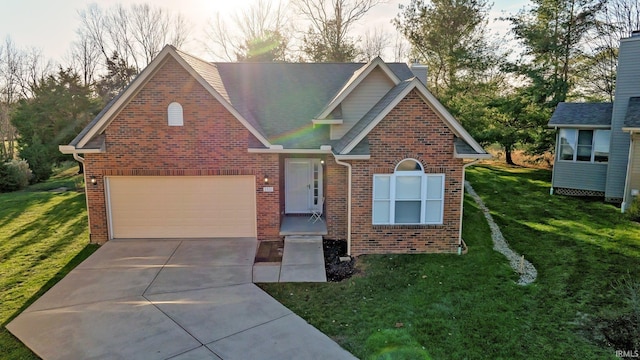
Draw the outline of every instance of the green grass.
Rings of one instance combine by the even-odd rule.
[[[74,190],[82,182],[81,177],[76,175],[77,167],[73,168],[68,167],[58,170],[51,180],[31,186],[25,190],[12,193],[0,194],[0,358],[5,359],[38,359],[34,354],[4,328],[10,321],[62,278],[98,247],[88,244],[88,229],[84,194]],[[57,193],[45,191],[61,187],[69,187],[72,191]]]
[[[615,358],[615,349],[608,348],[587,330],[590,319],[619,315],[626,304],[614,286],[616,279],[627,276],[637,280],[640,276],[640,226],[625,219],[616,207],[596,201],[549,195],[550,172],[543,170],[477,166],[468,170],[468,178],[487,205],[510,245],[534,264],[539,272],[535,284],[525,287],[514,284],[518,278],[503,256],[493,251],[488,225],[472,199],[466,197],[463,236],[469,247],[468,255],[372,255],[360,257],[358,261],[365,274],[339,283],[315,284],[266,284],[261,287],[361,359],[440,359],[592,359]]]

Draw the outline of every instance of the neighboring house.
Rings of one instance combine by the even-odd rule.
[[[613,103],[560,103],[549,121],[549,126],[557,129],[556,148],[551,193],[581,196],[603,196],[606,201],[620,203],[623,211],[627,208],[640,189],[640,81],[640,32],[635,32],[630,38],[622,39],[620,44],[615,99]]]
[[[124,92],[111,102],[70,144],[59,148],[84,162],[91,242],[102,243],[114,238],[180,238],[257,237],[260,241],[280,238],[284,221],[298,219],[298,224],[324,227],[321,234],[331,238],[348,240],[351,253],[457,252],[460,242],[465,161],[490,157],[425,87],[406,64],[388,64],[377,58],[366,64],[344,63],[209,63],[167,46]],[[311,212],[322,213],[322,220],[316,223],[305,221]]]

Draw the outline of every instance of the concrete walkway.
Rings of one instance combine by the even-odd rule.
[[[273,282],[327,282],[325,267],[322,238],[322,236],[285,236],[283,255],[281,263],[255,263],[253,270],[253,281],[258,283],[262,282],[266,283]]]
[[[207,359],[356,359],[352,355],[252,283],[253,264],[257,243],[255,239],[208,239],[204,240],[115,240],[108,242],[11,322],[6,328],[43,359]]]

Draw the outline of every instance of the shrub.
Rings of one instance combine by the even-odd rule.
[[[12,160],[12,161],[5,163],[0,166],[0,192],[9,192],[23,189],[28,185],[32,175],[29,165],[25,160]]]
[[[627,215],[631,221],[640,221],[640,196],[636,196],[626,211]]]
[[[45,146],[40,142],[35,142],[23,148],[20,152],[20,156],[24,158],[29,163],[33,176],[30,182],[35,183],[47,180],[52,174],[53,162]]]
[[[615,281],[613,286],[615,290],[624,301],[625,305],[621,310],[622,315],[606,321],[602,331],[606,339],[610,345],[617,349],[630,350],[640,350],[640,282],[632,277],[630,274]]]

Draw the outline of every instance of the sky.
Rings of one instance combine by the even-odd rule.
[[[95,3],[104,8],[120,3],[125,5],[145,2],[144,0],[0,0],[0,41],[4,42],[9,35],[18,48],[35,48],[41,50],[45,58],[58,63],[65,63],[65,57],[72,42],[76,37],[75,31],[79,26],[78,10],[86,8],[88,4]],[[218,11],[223,15],[232,15],[239,10],[248,7],[254,0],[154,0],[146,2],[173,11],[181,12],[191,25],[191,34],[194,39],[204,39],[204,31],[210,18]],[[368,29],[372,30],[380,26],[390,33],[396,31],[389,22],[399,13],[398,4],[408,4],[410,0],[387,0],[387,2],[372,9],[354,30],[356,35],[362,34]],[[528,4],[528,0],[495,0],[490,15],[490,31],[503,36],[508,30],[508,23],[493,20],[503,15],[516,12]],[[202,45],[197,41],[191,41],[184,50],[206,58]]]

